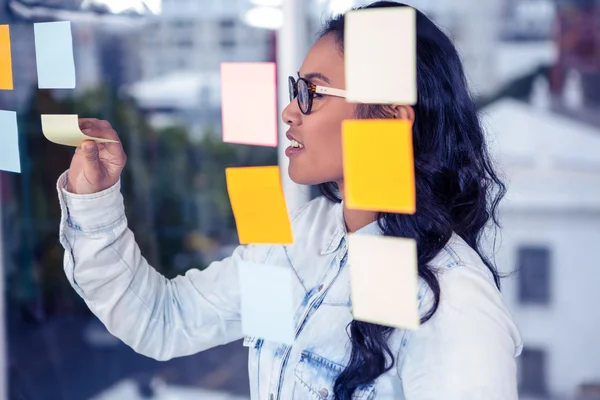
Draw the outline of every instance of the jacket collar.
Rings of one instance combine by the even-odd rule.
[[[347,232],[343,215],[343,211],[344,207],[343,202],[334,205],[332,226],[329,230],[330,233],[324,237],[323,245],[321,249],[321,255],[330,254],[338,250],[343,240],[348,232]],[[352,233],[356,235],[363,235],[380,236],[383,234],[379,226],[377,220]]]

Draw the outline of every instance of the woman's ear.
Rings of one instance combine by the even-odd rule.
[[[392,108],[393,114],[393,118],[398,119],[410,120],[411,126],[414,125],[415,115],[414,108],[410,106],[406,105],[393,105]]]

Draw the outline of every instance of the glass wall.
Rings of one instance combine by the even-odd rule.
[[[0,0],[0,24],[10,24],[15,91],[0,91],[0,109],[18,111],[21,174],[1,172],[2,270],[5,305],[2,324],[6,332],[8,399],[248,399],[247,349],[237,342],[191,356],[160,363],[139,355],[110,334],[71,288],[63,273],[63,250],[58,240],[60,210],[56,193],[56,179],[67,169],[74,150],[48,142],[41,133],[40,114],[76,114],[109,120],[119,134],[129,158],[122,179],[127,218],[143,254],[152,266],[169,278],[193,268],[201,269],[231,253],[238,240],[225,183],[225,167],[278,164],[277,149],[222,143],[218,65],[225,61],[276,61],[276,30],[252,26],[242,17],[254,6],[250,0],[164,0],[158,12],[154,2],[132,1],[130,9],[111,1],[57,1]],[[592,0],[435,0],[407,1],[423,10],[448,32],[461,52],[473,92],[492,143],[494,156],[508,183],[508,195],[500,210],[503,227],[497,245],[496,263],[505,274],[503,292],[524,337],[524,350],[518,364],[522,399],[600,399],[599,291],[600,271],[596,245],[600,242],[600,2]],[[77,81],[75,90],[38,90],[32,23],[67,19],[72,22]],[[325,15],[366,1],[306,0],[310,41]]]

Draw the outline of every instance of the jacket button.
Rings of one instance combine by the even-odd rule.
[[[324,399],[327,398],[327,397],[329,393],[327,389],[326,388],[322,388],[319,392],[319,396]]]
[[[274,400],[274,395],[271,393],[269,396],[269,400]]]
[[[318,292],[321,292],[324,286],[322,283],[318,288]]]

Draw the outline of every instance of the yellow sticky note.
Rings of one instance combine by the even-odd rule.
[[[411,214],[416,211],[416,203],[412,130],[410,122],[405,120],[387,120],[347,120],[342,123],[343,139],[343,150],[345,203],[349,208],[376,211]]]
[[[9,25],[0,25],[0,90],[13,90],[14,88],[13,84],[12,61],[10,38],[10,30]]]
[[[101,143],[117,143],[119,142],[109,139],[92,137],[84,134],[79,127],[79,120],[78,115],[74,114],[64,115],[43,115],[41,117],[43,134],[48,140],[54,143],[64,145],[77,147],[87,140],[92,140]]]
[[[293,244],[293,238],[291,226],[282,188],[279,167],[275,166],[259,167],[226,168],[227,187],[236,223],[239,239],[241,244],[259,243],[264,244]]]
[[[416,242],[412,239],[381,236],[372,236],[356,234],[349,234],[348,258],[353,319],[403,329],[417,329],[420,325],[420,317],[418,308],[417,249]]]

